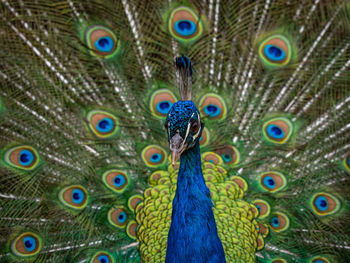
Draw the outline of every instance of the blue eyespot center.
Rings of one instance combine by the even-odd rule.
[[[150,161],[154,163],[160,162],[162,158],[162,155],[159,153],[155,153],[157,154],[153,154],[150,159],[152,159]]]
[[[326,211],[328,207],[328,203],[326,198],[323,196],[318,196],[315,201],[315,203],[317,207],[320,211]]]
[[[72,193],[72,199],[75,204],[79,204],[82,203],[85,197],[85,195],[83,191],[79,189],[74,189]]]
[[[270,176],[265,176],[265,178],[263,180],[264,185],[269,188],[272,189],[274,188],[276,184],[274,179]]]
[[[195,23],[189,20],[182,20],[175,22],[174,27],[175,27],[175,31],[179,34],[183,36],[189,36],[195,33],[197,29]]]
[[[36,240],[32,237],[27,237],[29,236],[25,237],[24,236],[23,241],[25,249],[29,252],[33,251],[36,247]]]
[[[264,48],[264,53],[269,60],[278,62],[279,61],[283,61],[281,60],[285,59],[286,54],[285,53],[282,49],[276,46],[272,45],[266,45]]]
[[[204,113],[210,117],[214,117],[218,116],[221,112],[221,110],[218,106],[211,104],[210,104],[204,107]]]
[[[30,165],[33,162],[34,158],[34,154],[30,151],[25,149],[20,152],[19,161],[21,165],[26,166]]]
[[[124,223],[127,219],[127,213],[126,215],[125,211],[123,211],[119,214],[118,219],[118,220],[120,223]]]
[[[116,187],[120,187],[124,185],[126,181],[123,175],[120,174],[118,175],[114,178],[114,184]]]
[[[100,38],[95,41],[95,47],[98,51],[105,52],[111,52],[113,48],[114,42],[112,38],[108,36],[105,36]]]
[[[157,111],[160,113],[165,115],[168,114],[168,113],[172,106],[173,105],[172,102],[168,101],[163,101],[159,102],[156,106]]]
[[[99,258],[98,259],[100,263],[109,263],[109,258],[105,255],[101,255],[97,257]]]
[[[258,205],[256,205],[257,210],[258,208],[259,214],[261,211],[261,207]]]
[[[98,131],[104,133],[111,132],[113,130],[114,126],[114,121],[110,118],[105,118],[101,120],[100,120],[97,125],[97,127],[96,127]]]
[[[222,154],[221,156],[224,162],[230,162],[232,160],[232,156],[228,154]]]
[[[271,124],[267,126],[267,132],[268,136],[269,136],[276,139],[282,139],[285,135],[283,130],[279,127],[273,124]]]
[[[313,261],[313,263],[326,263],[322,260],[315,260],[317,261]]]
[[[277,217],[272,217],[270,223],[271,221],[271,225],[274,227],[278,227],[279,225],[279,221]]]

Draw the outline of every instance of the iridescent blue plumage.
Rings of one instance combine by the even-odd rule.
[[[175,197],[173,201],[172,220],[168,236],[166,259],[166,263],[179,262],[205,262],[218,263],[226,262],[223,247],[217,233],[216,225],[212,209],[213,204],[210,197],[210,193],[206,185],[202,174],[199,141],[201,131],[204,127],[200,123],[199,113],[196,107],[192,101],[180,101],[174,104],[168,115],[166,122],[168,130],[170,144],[172,144],[172,138],[179,136],[180,144],[184,145],[185,149],[181,155],[180,167],[178,175],[177,187]]]

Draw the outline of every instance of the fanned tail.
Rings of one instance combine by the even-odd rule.
[[[0,2],[0,44],[0,237],[0,262],[140,262],[140,258],[152,258],[151,262],[160,262],[165,256],[163,246],[145,247],[145,240],[153,238],[161,243],[165,237],[155,231],[149,236],[138,236],[140,222],[163,229],[167,227],[156,218],[164,218],[162,210],[171,211],[172,198],[162,185],[174,190],[177,167],[170,166],[164,120],[173,104],[179,99],[195,101],[205,125],[200,142],[204,177],[214,200],[215,216],[226,216],[217,224],[219,235],[236,231],[246,232],[247,238],[225,240],[225,250],[238,251],[234,256],[225,255],[227,262],[235,258],[254,261],[254,251],[258,262],[280,263],[289,262],[350,262],[349,194],[350,152],[350,115],[350,5],[348,1],[203,1],[96,1],[4,1]],[[242,215],[227,212],[226,204],[234,206]],[[177,63],[177,73],[172,59],[179,54],[184,54]],[[242,249],[246,243],[257,248],[253,251]],[[224,203],[232,193],[236,194],[235,201]],[[257,229],[246,230],[246,225],[259,225]],[[182,85],[179,93],[176,85]]]

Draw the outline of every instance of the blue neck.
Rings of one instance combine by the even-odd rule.
[[[176,193],[173,201],[172,220],[168,236],[166,259],[165,263],[177,263],[181,262],[192,263],[190,262],[202,263],[206,262],[211,263],[221,263],[226,262],[223,248],[217,233],[216,225],[212,209],[212,203],[209,190],[206,186],[202,173],[199,144],[198,141],[194,147],[184,152],[181,156],[181,162],[178,176]]]

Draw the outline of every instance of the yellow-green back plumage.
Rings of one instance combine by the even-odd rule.
[[[245,183],[243,179],[236,176],[231,177],[224,168],[219,165],[222,161],[221,157],[211,152],[203,153],[202,162],[203,175],[210,192],[214,206],[214,215],[218,230],[218,234],[223,244],[227,262],[255,262],[255,253],[259,246],[263,248],[263,240],[259,232],[259,226],[255,219],[258,215],[258,211],[254,205],[243,200],[244,190],[239,184]],[[167,171],[162,170],[153,172],[149,179],[149,183],[151,187],[145,190],[143,202],[140,202],[135,209],[136,218],[139,225],[138,230],[138,238],[140,242],[140,250],[143,256],[144,262],[164,262],[165,258],[167,239],[171,221],[171,214],[172,202],[175,195],[178,169],[173,170],[171,164]],[[205,156],[210,155],[215,157],[216,164],[205,160]]]

